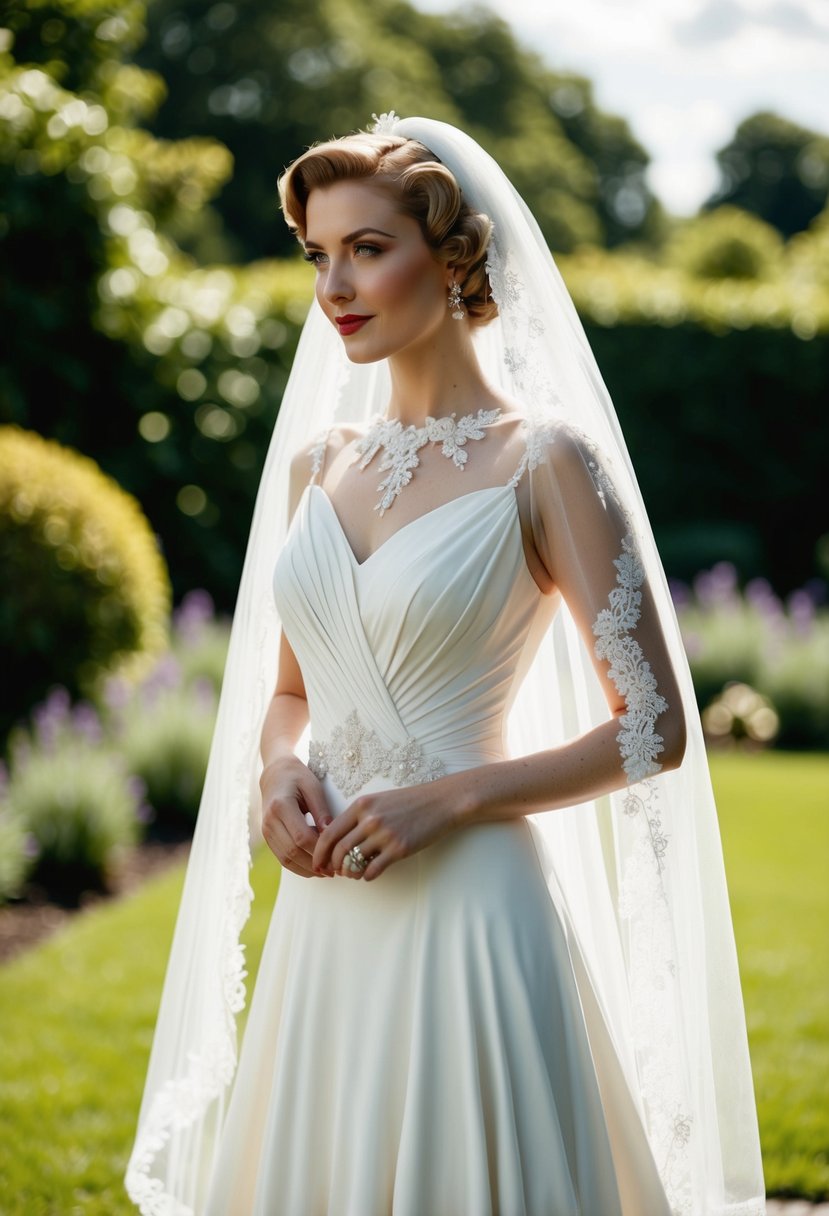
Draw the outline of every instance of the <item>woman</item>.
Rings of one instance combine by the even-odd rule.
[[[316,268],[317,286],[260,491],[200,818],[161,1010],[128,1187],[143,1212],[393,1216],[761,1214],[763,1190],[741,1003],[711,795],[686,664],[647,522],[608,397],[574,312],[533,220],[496,166],[474,142],[446,124],[384,116],[373,133],[310,149],[281,182],[284,210]],[[236,1078],[233,1015],[243,999],[238,930],[246,914],[246,806],[250,748],[261,743],[263,835],[284,868]],[[275,599],[283,627],[275,692],[265,676],[277,632],[266,584],[275,565]],[[291,521],[284,547],[277,536],[280,507]],[[309,716],[308,764],[297,754]]]

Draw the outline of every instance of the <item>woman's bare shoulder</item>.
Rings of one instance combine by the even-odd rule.
[[[291,462],[291,476],[301,480],[303,476],[306,481],[319,472],[320,468],[349,444],[358,439],[364,433],[364,429],[351,424],[337,424],[318,433],[294,453]]]

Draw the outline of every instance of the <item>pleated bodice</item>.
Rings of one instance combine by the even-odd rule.
[[[542,597],[525,563],[515,489],[508,485],[472,491],[430,511],[400,528],[363,562],[357,562],[329,497],[318,485],[310,485],[304,493],[275,572],[275,594],[285,630],[304,674],[313,737],[329,737],[358,705],[363,727],[394,744],[415,738],[427,756],[439,756],[446,772],[504,756],[504,721],[525,646]]]

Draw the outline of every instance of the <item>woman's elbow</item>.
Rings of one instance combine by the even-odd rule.
[[[659,756],[659,761],[663,771],[669,771],[679,767],[684,757],[687,743],[687,734],[685,716],[681,703],[665,713],[658,723],[657,728],[662,738],[662,750]]]

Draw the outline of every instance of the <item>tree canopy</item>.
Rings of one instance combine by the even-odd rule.
[[[152,0],[148,10],[148,36],[135,61],[162,74],[169,93],[149,126],[154,133],[172,140],[199,133],[220,140],[234,156],[235,173],[216,202],[228,234],[227,256],[238,259],[285,254],[293,242],[278,216],[275,183],[281,169],[310,143],[365,126],[372,113],[426,114],[464,127],[496,156],[532,207],[552,248],[565,252],[585,243],[613,246],[632,237],[648,238],[660,227],[661,209],[644,181],[648,158],[623,119],[602,113],[595,104],[590,83],[581,76],[552,72],[535,53],[520,45],[504,22],[484,8],[464,9],[445,15],[424,14],[402,0],[282,0],[277,7],[267,0],[224,0],[207,7],[199,0]]]
[[[716,154],[721,176],[721,184],[704,206],[709,210],[724,204],[731,204],[753,213],[772,225],[786,238],[806,229],[826,206],[829,195],[829,137],[803,127],[773,113],[764,111],[746,118],[738,127],[732,139]]]
[[[827,211],[785,245],[745,210],[700,218],[656,256],[645,237],[659,212],[637,188],[644,163],[622,121],[600,114],[582,77],[552,73],[493,17],[474,11],[437,18],[385,0],[374,10],[319,0],[268,10],[253,0],[188,7],[157,0],[152,12],[171,85],[164,121],[181,125],[147,129],[166,92],[162,76],[134,62],[145,33],[143,0],[31,0],[12,10],[0,32],[0,312],[6,355],[0,368],[0,421],[17,423],[87,453],[140,500],[164,546],[177,597],[192,586],[206,586],[224,608],[232,606],[259,473],[312,287],[311,269],[295,258],[232,262],[288,237],[275,205],[274,178],[305,142],[365,123],[372,110],[427,111],[464,124],[500,158],[543,219],[553,245],[574,250],[558,258],[623,417],[654,521],[667,516],[680,465],[689,480],[678,513],[704,498],[707,520],[744,516],[764,542],[752,545],[744,567],[790,587],[810,572],[819,512],[811,508],[812,471],[827,463],[818,441],[796,463],[758,422],[761,398],[776,417],[781,399],[804,420],[822,407],[829,276]],[[761,484],[776,486],[799,526],[778,534],[779,507],[755,493],[756,477],[706,479],[706,445],[716,433],[729,474],[751,435],[770,464]],[[647,413],[652,400],[672,427],[662,429],[677,451],[658,449]],[[729,408],[708,409],[725,376],[733,377]],[[234,136],[239,194],[230,194],[233,157],[216,133]],[[625,231],[638,240],[609,252],[588,242],[618,243]],[[244,76],[230,49],[237,35],[247,57]],[[248,87],[247,78],[261,81],[260,103]]]

